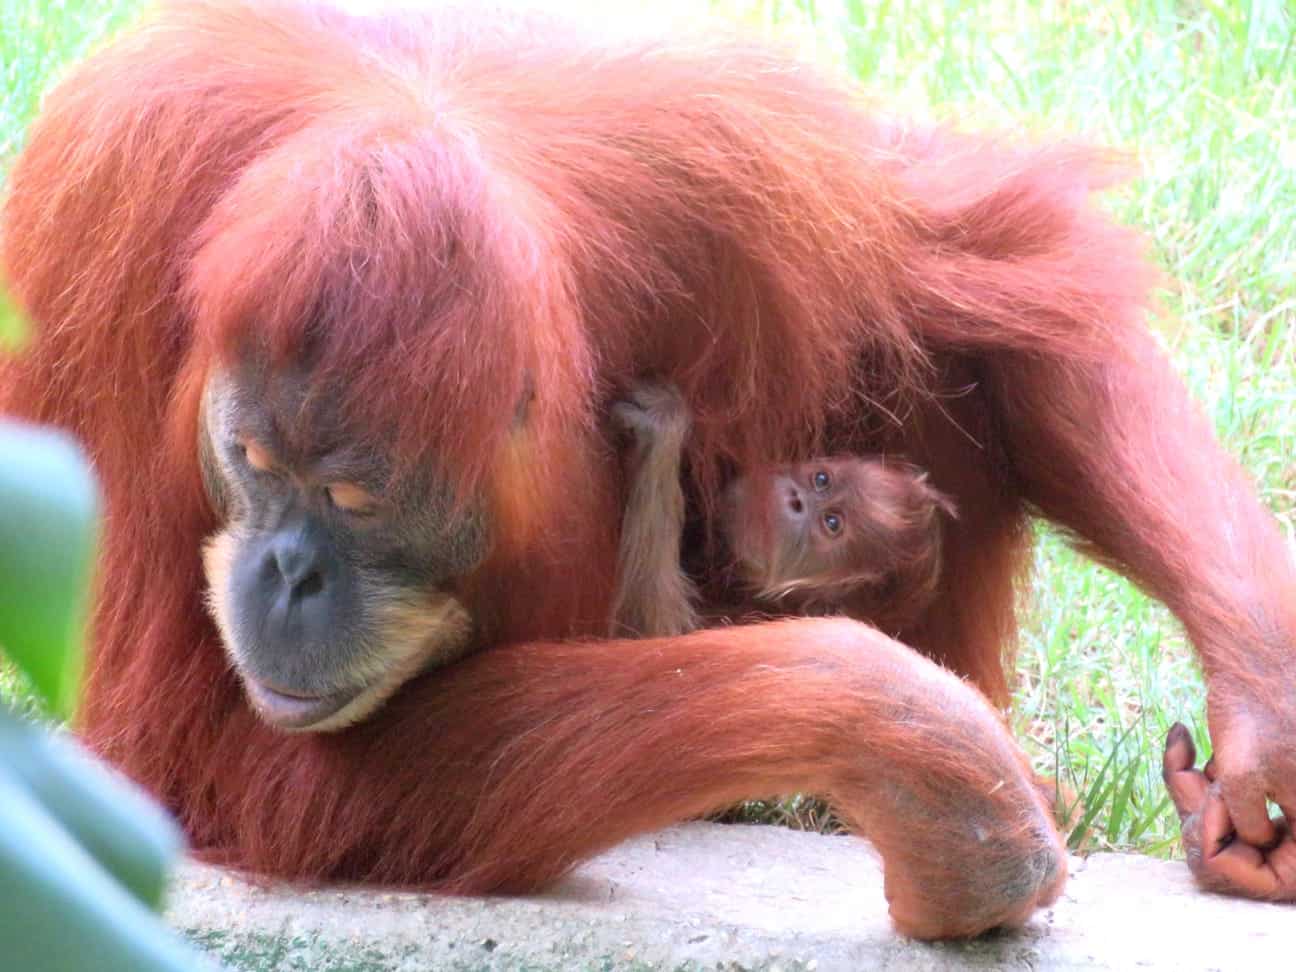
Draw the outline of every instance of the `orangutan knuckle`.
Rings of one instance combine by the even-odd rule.
[[[634,402],[622,400],[615,403],[611,410],[611,416],[616,425],[621,429],[628,432],[636,432],[647,425],[648,417],[642,406]]]
[[[671,385],[654,385],[643,390],[640,399],[641,406],[649,417],[654,426],[667,430],[677,430],[688,427],[689,421],[688,409],[678,389]]]

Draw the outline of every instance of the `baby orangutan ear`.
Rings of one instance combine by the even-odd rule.
[[[929,470],[905,461],[887,460],[887,467],[894,473],[898,472],[908,477],[912,488],[910,496],[920,498],[930,504],[936,511],[956,520],[959,518],[957,506],[953,499],[932,484]]]
[[[919,476],[917,481],[925,488],[932,504],[939,512],[954,520],[960,519],[957,506],[953,498],[931,485],[929,479],[928,473],[924,470]]]

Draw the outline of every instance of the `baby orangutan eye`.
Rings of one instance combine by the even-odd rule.
[[[341,482],[329,484],[325,488],[326,494],[332,506],[343,511],[354,515],[365,516],[374,514],[379,506],[379,499],[364,489],[352,483]]]
[[[828,533],[832,536],[838,535],[841,531],[843,524],[841,516],[835,513],[826,513],[823,517],[823,524]]]
[[[830,486],[831,480],[829,474],[825,471],[821,470],[814,473],[813,482],[815,489],[822,492]]]

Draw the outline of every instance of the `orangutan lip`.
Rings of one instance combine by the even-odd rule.
[[[271,689],[249,676],[244,681],[246,691],[254,707],[265,720],[276,726],[287,729],[304,729],[316,724],[334,714],[363,691],[363,688],[348,689],[322,696],[308,696],[290,695]]]

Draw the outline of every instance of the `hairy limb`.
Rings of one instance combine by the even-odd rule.
[[[695,609],[696,589],[681,567],[681,545],[686,506],[681,481],[682,454],[690,425],[688,407],[674,386],[646,384],[637,385],[626,399],[614,403],[611,415],[614,425],[630,438],[625,461],[628,492],[618,553],[618,584],[612,611],[614,634],[637,636],[663,636],[687,633],[700,626]]]
[[[1076,532],[1090,552],[1128,575],[1171,606],[1197,647],[1208,678],[1210,725],[1220,792],[1230,825],[1253,848],[1268,848],[1278,836],[1264,805],[1269,796],[1290,813],[1296,806],[1296,690],[1289,675],[1296,664],[1296,571],[1285,542],[1242,470],[1223,451],[1150,335],[1132,328],[1107,361],[1085,365],[1019,357],[996,362],[994,386],[1013,467],[1025,494],[1043,513]]]
[[[678,638],[602,643],[534,644],[491,649],[412,684],[371,722],[333,737],[284,737],[256,728],[246,740],[227,739],[209,772],[220,775],[232,862],[284,875],[428,885],[454,891],[529,890],[544,885],[586,857],[633,835],[758,796],[799,791],[826,794],[839,814],[874,842],[883,857],[892,915],[902,932],[926,938],[972,935],[992,927],[1018,924],[1057,895],[1065,876],[1065,855],[1028,767],[995,712],[975,690],[909,649],[854,621],[803,619],[766,625],[706,630]],[[420,739],[418,750],[392,746],[392,739]]]

